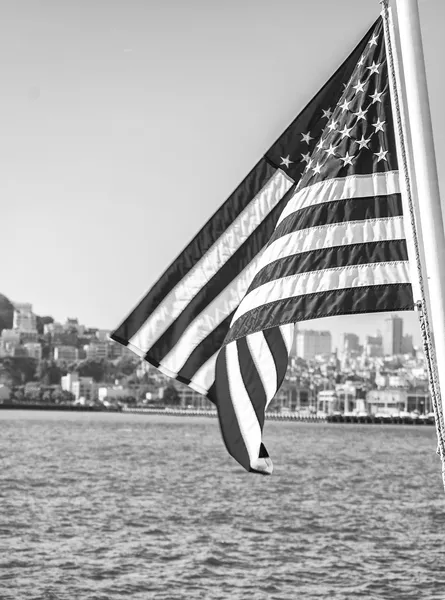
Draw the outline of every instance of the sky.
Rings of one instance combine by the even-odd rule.
[[[0,256],[0,292],[16,302],[31,302],[37,315],[51,315],[62,323],[68,317],[76,317],[87,326],[114,330],[167,267],[339,65],[379,15],[379,0],[178,0],[38,0],[7,1],[2,6],[0,29],[0,69],[2,81],[0,120]],[[445,4],[442,0],[420,0],[420,13],[440,185],[443,199],[445,187],[445,123],[443,117],[444,80],[443,75]],[[387,315],[338,317],[308,322],[306,328],[331,329],[336,344],[342,331],[373,334]],[[405,331],[420,340],[416,313],[404,313]]]

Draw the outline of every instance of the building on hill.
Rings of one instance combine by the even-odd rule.
[[[9,400],[11,396],[11,388],[8,386],[4,384],[0,384],[0,404]]]
[[[24,348],[25,348],[29,357],[32,358],[36,359],[37,361],[41,361],[42,357],[42,346],[40,343],[36,342],[28,342],[24,344]]]
[[[70,373],[61,378],[61,385],[62,389],[71,392],[77,401],[84,398],[86,402],[94,401],[97,397],[97,386],[92,377],[81,377],[76,373]]]
[[[54,360],[57,362],[72,362],[77,360],[79,355],[78,350],[75,346],[58,345],[54,347]]]
[[[21,332],[32,332],[37,331],[37,321],[36,316],[32,310],[32,304],[28,303],[14,303],[13,328]]]

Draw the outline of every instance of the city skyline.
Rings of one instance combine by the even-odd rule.
[[[403,320],[403,334],[412,336],[414,346],[421,347],[420,328],[416,311],[407,311],[405,312],[389,312],[373,314],[346,315],[306,321],[298,323],[296,332],[310,330],[330,332],[332,339],[332,351],[342,351],[343,335],[358,334],[360,344],[365,345],[366,337],[379,334],[384,335],[385,322],[396,315]],[[98,331],[110,333],[112,329],[98,327],[94,324],[84,322],[76,316],[67,316],[59,319],[51,314],[39,314],[40,317],[50,317],[54,319],[54,324],[65,324],[72,321],[87,329],[97,329]],[[36,316],[37,312],[33,310],[33,303],[28,301],[24,302],[8,299],[15,307],[13,330],[17,325],[17,316],[22,308]],[[28,321],[32,318],[27,315],[24,320]]]
[[[222,5],[191,0],[186,7],[181,2],[109,2],[104,12],[97,3],[87,9],[64,0],[58,3],[29,4],[27,12],[11,3],[3,12],[0,41],[5,92],[0,153],[3,169],[0,188],[5,207],[0,249],[10,259],[2,265],[0,292],[17,301],[31,300],[38,315],[48,314],[59,320],[76,315],[84,324],[114,330],[170,263],[243,178],[257,160],[332,73],[378,15],[379,3],[351,0],[302,2],[286,0],[256,2],[254,22],[250,2],[229,0]],[[444,190],[445,126],[442,119],[443,81],[440,62],[445,46],[440,26],[445,16],[445,4],[439,0],[420,1],[422,28],[440,182]],[[331,329],[335,338],[358,327],[362,335],[382,327],[382,315],[347,317],[354,326],[340,317],[304,323],[303,328]],[[419,339],[416,315],[405,315],[406,329]],[[321,29],[318,16],[323,12],[326,26]],[[304,27],[298,26],[304,13]]]

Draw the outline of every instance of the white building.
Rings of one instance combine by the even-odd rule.
[[[78,350],[75,346],[62,345],[54,347],[54,360],[57,362],[72,362],[78,360]]]
[[[0,384],[0,403],[4,402],[9,400],[11,395],[11,389],[7,386],[3,384]]]
[[[332,350],[332,337],[330,332],[328,331],[300,330],[296,335],[296,356],[302,358],[305,360],[310,360],[316,357],[316,356],[330,354]]]
[[[107,398],[114,398],[112,399],[134,396],[134,392],[128,388],[124,388],[121,384],[116,386],[102,386],[98,388],[98,399],[102,402]]]
[[[61,385],[62,389],[70,392],[74,395],[76,400],[83,398],[88,402],[95,399],[97,395],[97,385],[91,377],[79,377],[77,373],[70,373],[61,378]]]
[[[34,342],[29,342],[24,344],[24,346],[26,349],[29,357],[35,359],[39,362],[42,358],[42,347],[40,343]]]
[[[407,394],[406,390],[400,389],[379,389],[377,390],[371,390],[367,392],[367,403],[370,414],[397,415],[401,412],[407,412]]]
[[[32,311],[32,304],[28,303],[14,303],[13,324],[13,328],[19,331],[27,332],[28,331],[36,331],[36,317]]]
[[[57,322],[53,322],[53,323],[44,324],[44,334],[51,334],[51,335],[64,333],[64,330],[63,325]]]
[[[84,347],[88,359],[94,359],[99,360],[108,358],[109,354],[109,343],[105,341],[101,341],[97,340],[99,341],[95,341]]]

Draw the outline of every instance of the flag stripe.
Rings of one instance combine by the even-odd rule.
[[[288,298],[319,292],[326,292],[331,290],[355,287],[363,287],[406,283],[410,282],[407,262],[397,262],[392,262],[358,265],[314,271],[298,274],[282,279],[266,283],[250,292],[244,299],[234,316],[233,322],[255,309]]]
[[[411,283],[403,283],[389,284],[385,283],[381,285],[365,286],[311,293],[274,302],[268,303],[247,313],[232,326],[226,339],[227,344],[249,333],[253,328],[264,329],[270,327],[274,327],[283,323],[293,323],[306,320],[338,315],[366,313],[373,312],[385,312],[397,309],[398,311],[413,310],[414,306]]]
[[[274,175],[276,170],[267,159],[262,158],[255,166],[227,200],[216,212],[177,258],[167,269],[161,277],[136,307],[111,336],[116,341],[125,345],[133,338],[146,320],[149,313],[165,299],[187,274],[202,258],[227,229],[249,205],[252,199],[256,197],[267,183]]]
[[[151,313],[148,318],[129,341],[146,353],[187,306],[194,297],[212,278],[223,266],[286,194],[294,183],[279,169],[266,183],[256,196],[245,209],[234,221],[226,225],[224,233],[219,236],[218,240],[194,266]]]
[[[236,342],[237,346],[239,367],[245,390],[251,400],[251,404],[255,412],[256,418],[262,431],[264,423],[265,409],[267,400],[265,391],[259,373],[252,356],[247,339],[245,336]],[[262,331],[258,333],[262,336]]]
[[[150,348],[148,354],[160,363],[163,358],[179,340],[191,322],[226,288],[232,285],[233,280],[255,257],[263,249],[265,240],[269,239],[274,231],[277,220],[285,204],[293,192],[294,186],[292,186],[276,205],[259,224],[252,233],[210,279],[205,278],[196,285],[206,282],[198,291],[193,290],[192,283],[188,285],[187,292],[191,297],[189,302],[178,316]],[[185,303],[188,297],[184,290],[178,292]],[[174,309],[179,310],[180,302],[174,302]],[[250,218],[250,228],[255,225],[254,219]],[[173,315],[173,306],[169,306],[169,314]],[[143,335],[142,331],[138,339]],[[218,264],[212,267],[217,268]]]
[[[249,288],[249,292],[269,281],[291,276],[300,273],[362,264],[395,261],[408,261],[406,239],[399,240],[383,241],[368,243],[359,243],[350,245],[330,247],[289,256],[272,262],[258,272],[254,278]]]
[[[205,362],[201,366],[194,374],[188,385],[193,389],[201,394],[206,395],[214,383],[215,377],[215,367],[218,351],[217,351]],[[213,395],[210,399],[214,401]]]
[[[266,400],[265,408],[277,391],[277,375],[275,361],[273,356],[270,351],[269,345],[267,344],[265,336],[263,332],[258,332],[246,337],[251,355],[254,362],[257,367],[258,376],[264,389]]]
[[[283,338],[282,332],[280,327],[275,327],[277,328],[265,329],[263,333],[275,363],[276,379],[276,390],[278,390],[285,376],[288,363],[289,353]]]
[[[216,373],[217,375],[214,386],[209,390],[209,397],[215,402],[218,397],[230,400],[219,403],[218,408],[219,419],[222,435],[227,449],[230,454],[235,457],[246,470],[250,470],[250,460],[248,451],[242,435],[240,429],[238,418],[233,404],[228,395],[230,389],[228,375],[228,366],[226,357],[227,349],[226,346],[219,351],[216,363]]]
[[[356,222],[349,222],[306,229],[279,238],[271,243],[263,253],[258,265],[258,271],[273,261],[305,252],[309,252],[324,248],[328,248],[336,246],[405,239],[403,217],[393,217],[393,218],[369,220]]]
[[[400,184],[398,171],[390,171],[383,173],[376,173],[365,175],[353,175],[324,180],[313,184],[298,190],[294,196],[288,203],[284,209],[278,221],[277,228],[287,216],[296,211],[311,206],[323,203],[332,202],[344,199],[383,196],[401,193]]]
[[[212,331],[226,319],[226,317],[236,309],[247,290],[250,283],[256,271],[261,254],[258,254],[237,278],[232,281],[231,285],[223,290],[216,299],[206,307],[206,311],[197,316],[189,325],[175,346],[173,346],[168,354],[163,357],[162,362],[172,373],[179,373],[194,350]]]
[[[178,374],[183,378],[187,378],[194,381],[201,366],[209,360],[214,353],[216,348],[221,348],[235,312],[233,309],[232,312],[203,339],[190,354],[180,370]],[[151,361],[151,356],[148,355],[147,360]]]
[[[237,344],[235,342],[225,347],[225,352],[221,357],[226,364],[226,375],[228,386],[226,389],[221,390],[223,397],[229,395],[236,419],[230,423],[227,432],[230,438],[230,452],[235,451],[238,459],[242,453],[243,445],[247,451],[247,457],[243,457],[243,466],[249,470],[257,460],[261,443],[261,429],[251,402],[244,385],[239,365]],[[219,369],[220,357],[217,358],[217,386],[219,381]],[[227,407],[218,405],[218,411],[226,413]]]
[[[388,196],[383,196],[343,199],[304,208],[294,212],[284,219],[276,229],[273,235],[274,240],[295,231],[309,228],[315,226],[321,226],[350,221],[359,221],[400,216],[403,216],[401,194],[395,194]]]

